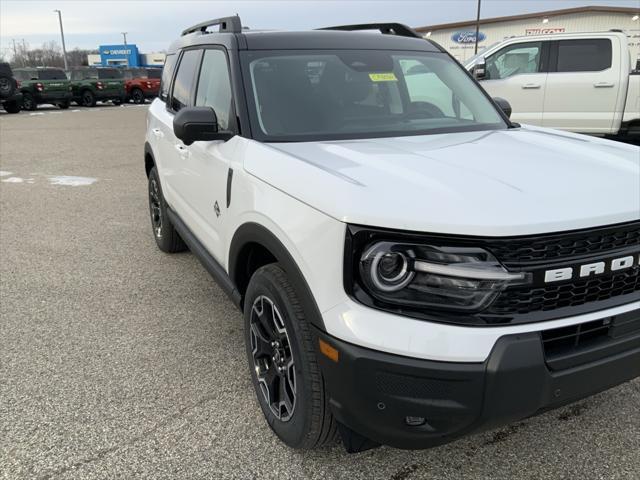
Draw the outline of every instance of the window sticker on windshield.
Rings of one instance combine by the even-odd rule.
[[[374,82],[384,82],[397,81],[397,79],[394,73],[390,72],[391,73],[369,73],[369,78]]]

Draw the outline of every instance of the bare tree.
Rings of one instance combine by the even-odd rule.
[[[16,52],[12,59],[12,65],[14,68],[21,67],[37,67],[42,66],[64,68],[64,61],[61,49],[59,45],[56,41],[44,42],[40,48],[31,49],[27,43],[16,45]],[[67,52],[67,57],[69,66],[84,66],[88,65],[87,55],[97,53],[97,50],[89,50],[76,48]]]

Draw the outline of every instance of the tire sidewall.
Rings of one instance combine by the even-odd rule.
[[[26,91],[23,95],[23,109],[28,111],[32,111],[36,110],[37,106],[34,96],[30,93]]]
[[[244,318],[246,352],[252,381],[258,402],[270,427],[282,441],[291,447],[296,448],[304,447],[306,433],[311,425],[312,405],[312,390],[309,380],[311,375],[308,365],[307,354],[301,346],[302,336],[297,321],[296,314],[286,291],[278,285],[277,279],[262,267],[252,277],[245,299]],[[293,414],[289,420],[285,422],[280,421],[272,412],[259,387],[251,350],[250,331],[251,312],[254,300],[262,295],[268,297],[277,307],[283,319],[287,332],[292,352],[296,377],[296,402]]]

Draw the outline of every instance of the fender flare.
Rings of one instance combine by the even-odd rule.
[[[249,222],[240,226],[236,231],[230,244],[228,269],[231,280],[237,289],[238,265],[238,258],[243,248],[250,243],[256,243],[269,250],[286,273],[295,288],[301,304],[310,322],[322,331],[326,331],[322,316],[309,286],[299,267],[289,252],[279,239],[270,231],[259,223]],[[242,304],[244,301],[244,292],[242,292]]]

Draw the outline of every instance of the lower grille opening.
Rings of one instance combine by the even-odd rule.
[[[640,309],[622,314],[576,325],[547,330],[542,332],[542,339],[545,357],[548,366],[553,370],[559,370],[569,368],[594,361],[633,348],[640,347]]]

